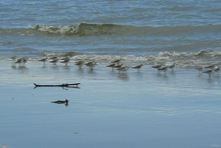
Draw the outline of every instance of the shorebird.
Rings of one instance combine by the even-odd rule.
[[[168,69],[169,67],[173,72],[174,66],[175,68],[176,63],[172,63],[174,64],[168,65]]]
[[[202,73],[202,72],[204,68],[203,66],[195,66],[194,68],[200,72],[198,73]]]
[[[25,63],[27,63],[28,59],[27,57],[23,57],[18,59],[16,59],[18,60],[14,62],[17,64],[19,64],[20,67],[22,63],[22,66],[25,66]]]
[[[140,64],[138,65],[130,68],[137,69],[137,72],[139,72],[141,68],[143,65],[144,64]]]
[[[65,104],[65,106],[68,106],[69,100],[65,99],[67,100],[59,100],[51,102],[52,103],[61,104]]]
[[[213,69],[213,71],[217,73],[218,74],[220,70],[220,67],[219,66],[215,66]]]
[[[127,72],[127,71],[129,68],[129,66],[123,66],[125,67],[121,67],[116,70],[118,70],[122,72]]]
[[[47,57],[45,57],[40,59],[37,61],[43,62],[44,66],[46,61],[47,61]]]
[[[217,64],[213,64],[211,65],[206,66],[203,68],[208,68],[213,69],[216,65]]]
[[[93,61],[91,62],[85,63],[85,65],[91,68],[92,71],[94,66],[95,68],[95,65],[97,65],[95,61]]]
[[[59,62],[61,63],[65,63],[66,67],[67,65],[70,61],[70,59],[68,58],[67,59],[63,59],[63,60]]]
[[[18,58],[17,56],[14,56],[10,57],[11,60],[14,61]]]
[[[59,58],[57,56],[53,56],[48,58],[51,60],[54,60]]]
[[[18,64],[19,64],[20,67],[22,60],[20,57],[19,59],[18,59],[13,63]]]
[[[111,62],[112,63],[120,63],[121,61],[121,59],[118,59]]]
[[[211,69],[208,70],[203,72],[203,73],[207,73],[210,79],[212,72],[213,74],[213,70]]]
[[[50,60],[49,62],[54,64],[55,66],[58,61],[57,57],[56,59]]]
[[[112,72],[113,71],[116,65],[116,63],[112,63],[106,66],[107,67],[111,67],[112,68]]]
[[[122,67],[124,65],[121,63],[116,63],[114,67],[115,68],[117,69]]]
[[[59,60],[70,60],[70,57],[68,56],[64,56],[66,57],[63,57]]]
[[[160,64],[156,64],[158,65],[153,65],[152,68],[158,69],[162,67],[164,65]]]
[[[166,72],[167,71],[169,67],[168,66],[165,66],[158,68],[158,71],[164,71],[165,74]]]
[[[85,61],[81,60],[76,62],[75,61],[75,65],[79,66],[80,69],[83,65],[85,63],[83,62]]]

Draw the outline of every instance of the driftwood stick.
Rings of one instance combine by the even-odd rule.
[[[67,83],[59,85],[41,85],[34,83],[35,88],[38,87],[63,87],[76,88],[80,88],[78,86],[80,83],[67,84]]]

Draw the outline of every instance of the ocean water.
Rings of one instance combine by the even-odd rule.
[[[68,147],[111,147],[119,148],[130,147],[154,147],[158,148],[181,147],[187,148],[194,147],[220,147],[221,104],[220,95],[221,80],[219,73],[213,73],[211,77],[194,69],[195,66],[207,66],[213,64],[220,67],[221,51],[221,2],[217,0],[203,0],[199,1],[187,0],[182,1],[176,0],[131,1],[121,0],[108,0],[104,1],[86,0],[51,0],[45,1],[23,0],[0,1],[0,71],[1,75],[0,82],[1,103],[0,110],[0,148],[27,147]],[[138,73],[136,69],[131,68],[126,72],[119,72],[105,66],[115,59],[122,59],[123,65],[134,66],[141,63],[144,65]],[[42,84],[60,84],[80,82],[80,89],[64,88],[34,88],[33,83]],[[71,60],[68,65],[58,62],[56,66],[48,62],[44,66],[38,59],[52,56],[64,57],[69,55]],[[169,69],[166,73],[160,72],[150,67],[159,63],[169,64],[176,63],[174,70]],[[93,70],[85,66],[79,68],[73,63],[79,60],[98,62]],[[19,65],[14,63],[11,56],[28,57],[28,63]],[[66,107],[62,104],[52,104],[51,101],[69,99],[69,106]]]
[[[0,59],[6,59],[15,55],[21,57],[25,56],[30,57],[39,57],[48,55],[50,53],[76,52],[79,54],[123,56],[132,55],[136,57],[150,57],[158,60],[158,57],[165,57],[171,60],[185,58],[189,61],[196,57],[200,59],[220,56],[221,24],[220,18],[221,12],[220,10],[221,4],[218,0],[193,1],[189,0],[184,1],[172,0],[160,1],[162,0],[150,1],[127,1],[123,0],[105,1],[95,1],[91,0],[75,1],[69,1],[51,0],[46,2],[40,1],[16,0],[11,0],[8,2],[0,2],[0,13],[1,17],[0,36]]]

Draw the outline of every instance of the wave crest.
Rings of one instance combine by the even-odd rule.
[[[121,27],[120,25],[108,24],[92,24],[82,23],[78,25],[59,26],[57,26],[37,25],[33,27],[30,27],[35,30],[41,31],[42,32],[46,32],[50,34],[54,34],[71,35],[85,36],[92,35],[110,35],[116,33],[118,28],[122,28]]]

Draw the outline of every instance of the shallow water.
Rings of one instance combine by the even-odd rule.
[[[168,70],[166,74],[158,72],[149,66],[144,66],[139,73],[135,69],[130,69],[125,73],[120,73],[102,65],[97,65],[92,72],[88,67],[84,67],[80,70],[75,66],[70,64],[68,68],[60,64],[56,66],[50,65],[43,67],[37,62],[27,63],[26,68],[22,69],[11,67],[11,63],[6,62],[1,67],[2,76],[0,89],[2,96],[0,102],[2,105],[0,110],[1,122],[2,143],[8,147],[71,147],[75,146],[80,147],[138,147],[169,147],[173,146],[186,147],[211,147],[220,145],[220,135],[219,130],[221,121],[219,119],[221,113],[220,102],[220,79],[219,75],[213,75],[210,79],[206,74],[199,75],[195,69],[191,69],[175,68],[173,72]],[[34,88],[33,83],[42,84],[52,84],[73,83],[80,82],[80,89],[72,88],[63,89],[58,87],[50,88]],[[69,99],[69,105],[51,103],[52,101]]]

